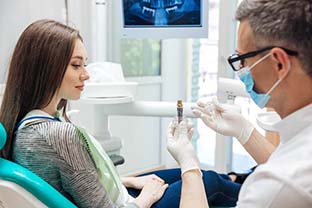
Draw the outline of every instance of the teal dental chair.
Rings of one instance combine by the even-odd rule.
[[[19,207],[28,208],[40,208],[44,207],[57,208],[63,207],[70,208],[77,208],[75,205],[46,182],[35,174],[23,167],[17,164],[2,158],[0,158],[0,208],[4,207],[7,208],[15,208]],[[3,148],[6,142],[6,132],[2,124],[0,122],[0,150]]]

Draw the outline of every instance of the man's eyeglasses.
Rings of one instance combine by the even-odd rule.
[[[240,55],[236,53],[229,56],[228,61],[228,62],[234,71],[238,71],[244,67],[244,65],[245,59],[253,57],[259,54],[272,49],[276,47],[279,48],[283,49],[288,55],[293,56],[297,56],[298,54],[298,52],[286,48],[275,46],[268,46],[270,47],[265,47],[265,48],[250,52]]]

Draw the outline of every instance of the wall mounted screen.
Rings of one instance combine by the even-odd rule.
[[[208,38],[208,0],[121,0],[121,10],[119,10],[122,16],[122,36],[128,38],[160,38],[158,39],[166,38]]]

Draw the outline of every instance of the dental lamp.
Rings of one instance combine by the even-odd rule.
[[[249,97],[249,94],[246,92],[244,84],[241,81],[233,79],[225,78],[220,77],[218,80],[218,93],[219,97],[221,100],[225,100],[230,103],[233,103],[236,97]]]

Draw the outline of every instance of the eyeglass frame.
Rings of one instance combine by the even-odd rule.
[[[268,50],[270,50],[274,48],[280,48],[284,50],[288,55],[293,56],[297,56],[299,53],[296,51],[288,49],[283,47],[275,46],[270,46],[257,50],[249,52],[246,53],[241,55],[237,53],[235,53],[229,56],[228,59],[227,58],[229,64],[234,71],[238,71],[242,69],[244,67],[242,67],[238,69],[237,70],[233,64],[233,63],[238,61],[242,61],[248,58],[250,58],[262,53]],[[243,66],[243,64],[241,65]]]

